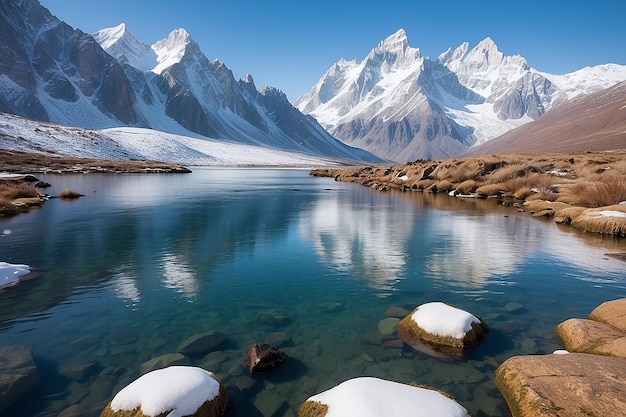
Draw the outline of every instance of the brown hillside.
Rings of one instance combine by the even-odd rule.
[[[484,144],[468,150],[463,156],[475,156],[497,154],[524,153],[541,153],[552,152],[563,153],[596,152],[626,149],[626,82],[622,82],[614,86],[602,91],[573,99],[551,110],[539,119],[508,132]]]

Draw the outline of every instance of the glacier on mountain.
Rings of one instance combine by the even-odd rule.
[[[626,79],[626,66],[611,64],[585,68],[571,74],[553,75],[535,70],[519,55],[505,56],[491,38],[486,38],[473,48],[466,42],[441,54],[436,60],[423,56],[418,48],[411,48],[405,31],[401,29],[379,43],[362,61],[341,59],[329,69],[311,89],[300,96],[295,104],[302,112],[314,116],[331,134],[349,144],[366,149],[379,156],[399,162],[456,156],[472,146],[483,143],[523,124],[533,121],[555,106],[575,96],[601,90]]]

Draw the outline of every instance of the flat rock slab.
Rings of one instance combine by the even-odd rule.
[[[582,353],[558,354],[512,357],[503,363],[496,372],[495,383],[501,392],[510,409],[512,417],[563,417],[586,416],[626,416],[626,359],[602,356]]]

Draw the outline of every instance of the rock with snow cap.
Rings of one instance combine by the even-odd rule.
[[[432,302],[421,305],[399,322],[397,326],[398,335],[408,344],[420,351],[436,356],[461,357],[466,349],[478,345],[484,338],[490,329],[480,317],[441,302]]]
[[[150,372],[142,376],[121,390],[106,407],[100,417],[154,417],[167,415],[169,417],[221,417],[228,401],[228,397],[223,386],[219,380],[213,373],[198,367],[182,366],[172,366],[166,368]]]
[[[308,398],[300,407],[298,411],[298,417],[396,417],[403,416],[424,417],[434,416],[443,417],[470,417],[469,412],[450,397],[432,388],[413,386],[371,377],[361,377],[348,380],[328,390]]]

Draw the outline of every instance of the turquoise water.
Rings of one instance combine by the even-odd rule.
[[[267,169],[196,169],[188,175],[39,175],[52,185],[50,195],[68,187],[86,195],[72,203],[54,199],[30,213],[1,221],[0,254],[0,261],[28,264],[37,270],[36,278],[0,294],[0,345],[29,345],[41,372],[41,384],[2,416],[54,416],[76,404],[85,416],[96,416],[120,389],[138,377],[140,365],[156,356],[176,352],[182,341],[197,333],[220,331],[229,338],[215,353],[190,359],[190,364],[210,369],[222,380],[231,399],[227,416],[296,416],[299,405],[310,396],[355,376],[374,376],[400,382],[430,385],[452,395],[475,416],[507,416],[506,407],[492,381],[497,365],[512,355],[549,353],[561,347],[553,335],[554,326],[570,317],[585,317],[595,306],[607,300],[626,297],[626,264],[605,254],[626,250],[625,241],[578,233],[489,201],[463,200],[440,195],[375,192],[361,186],[308,176],[307,170]],[[482,317],[492,329],[484,342],[461,360],[450,361],[433,358],[409,348],[384,348],[378,326],[390,306],[409,308],[431,301],[444,301]],[[241,364],[252,342],[278,341],[290,359],[269,375],[251,376]],[[263,312],[274,315],[281,322],[271,326],[258,319]],[[82,369],[80,376],[67,370]]]

